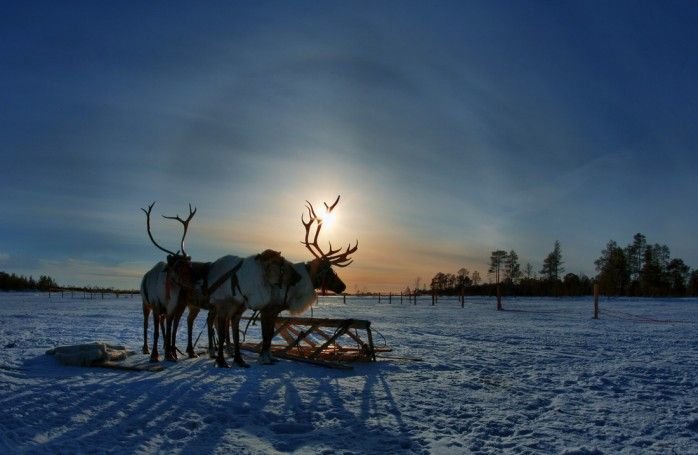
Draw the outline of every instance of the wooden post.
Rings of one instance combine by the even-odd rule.
[[[414,304],[416,307],[417,301],[417,292],[415,289],[414,296]]]
[[[346,304],[346,294],[343,294],[343,303]]]
[[[501,297],[501,290],[499,285],[498,284],[496,289],[497,295],[497,310],[500,311],[502,310]]]
[[[434,306],[435,305],[436,295],[434,291],[432,293],[432,306]]]
[[[378,293],[378,303],[381,303],[381,295],[382,294]]]
[[[594,298],[594,314],[593,319],[599,319],[599,288],[598,283],[595,283],[593,288]]]
[[[461,307],[464,308],[464,287],[461,287],[460,291],[460,295]]]
[[[392,292],[390,292],[389,295],[389,304],[392,304]]]
[[[403,294],[401,291],[400,296],[400,302],[402,305],[403,301]]]

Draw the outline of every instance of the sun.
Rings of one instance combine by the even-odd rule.
[[[319,219],[322,220],[322,226],[326,229],[330,230],[334,224],[336,219],[336,213],[328,212],[326,207],[322,207],[318,216]]]

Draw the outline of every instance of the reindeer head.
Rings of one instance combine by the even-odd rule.
[[[343,253],[341,248],[335,250],[329,243],[329,251],[325,252],[318,246],[318,239],[322,226],[323,220],[316,213],[311,203],[307,201],[306,207],[310,218],[307,223],[302,214],[302,223],[305,229],[305,240],[302,242],[315,258],[306,264],[312,282],[315,289],[322,289],[323,293],[328,290],[338,294],[343,292],[347,287],[332,268],[334,266],[343,268],[351,264],[353,260],[349,259],[349,255],[354,253],[358,248],[358,240],[353,248],[350,243]],[[338,203],[340,197],[339,195],[332,205],[324,203],[327,213],[331,213]],[[310,231],[313,224],[316,224],[313,241],[309,241]]]

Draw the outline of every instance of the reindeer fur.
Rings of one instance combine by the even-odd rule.
[[[219,285],[208,294],[209,317],[208,322],[210,329],[215,319],[219,340],[216,362],[221,367],[228,367],[223,356],[223,341],[226,337],[228,324],[232,327],[235,363],[241,366],[247,366],[239,353],[239,319],[246,308],[256,310],[264,308],[273,302],[284,301],[289,282],[285,287],[284,285],[292,276],[294,284],[298,276],[290,264],[277,252],[268,250],[260,254],[243,258],[230,255],[221,257],[210,265],[207,277],[207,283],[219,283]],[[196,288],[204,293],[202,284],[198,282]],[[211,348],[211,332],[209,328],[209,348]],[[236,270],[234,274],[230,275],[231,270]],[[219,281],[229,275],[223,282]]]
[[[144,343],[147,343],[147,312],[147,307],[152,308],[154,332],[151,361],[155,362],[159,360],[159,356],[157,348],[159,332],[164,320],[165,326],[163,335],[165,356],[166,360],[176,360],[176,332],[184,307],[180,301],[181,288],[173,280],[170,284],[168,294],[167,289],[167,264],[159,261],[150,271],[146,272],[141,283],[141,293],[143,301],[144,327]],[[144,353],[148,345],[144,344]]]

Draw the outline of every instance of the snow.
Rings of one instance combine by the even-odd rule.
[[[601,319],[592,320],[592,299],[503,299],[506,311],[496,312],[493,298],[468,298],[463,309],[456,300],[419,301],[417,305],[366,298],[322,298],[312,311],[315,317],[371,319],[377,345],[386,340],[394,357],[420,357],[421,361],[387,359],[355,365],[350,372],[283,360],[270,366],[256,364],[252,353],[247,353],[251,368],[216,369],[207,357],[167,364],[163,372],[141,372],[62,366],[44,351],[57,346],[103,340],[139,351],[142,344],[142,317],[139,298],[87,298],[25,293],[0,293],[0,453],[221,453],[260,454],[287,453],[352,454],[375,453],[550,453],[575,454],[616,453],[698,454],[698,301],[694,299],[657,300],[603,299]],[[195,336],[205,321],[200,315]],[[255,327],[247,337],[258,337]]]

